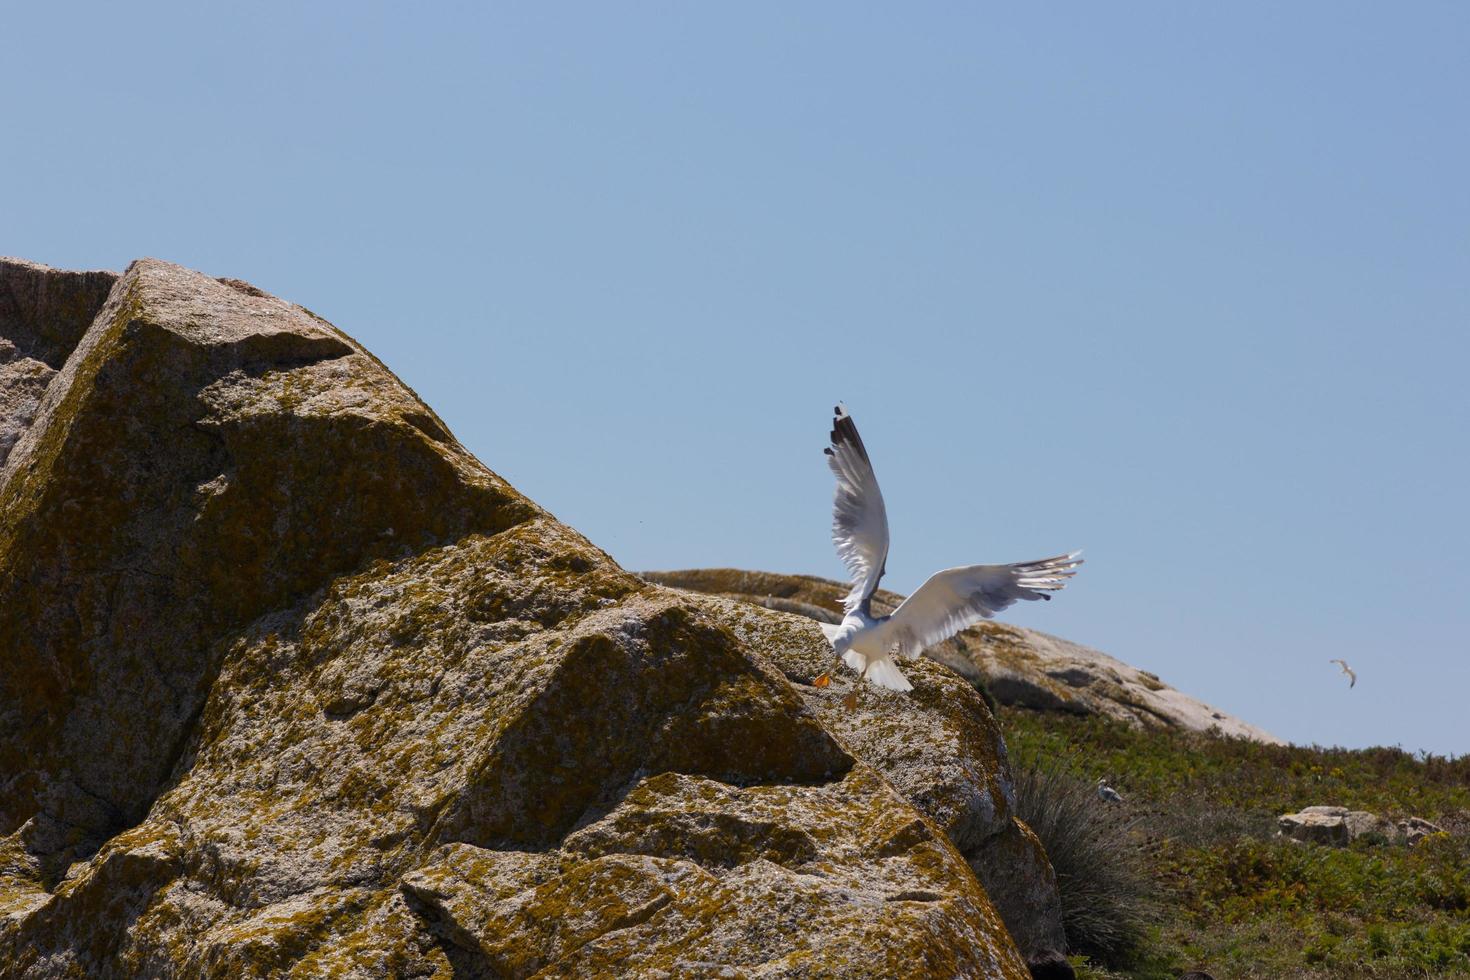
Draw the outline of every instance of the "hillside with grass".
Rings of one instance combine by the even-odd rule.
[[[1080,978],[1173,978],[1188,970],[1202,970],[1218,979],[1470,977],[1470,757],[1448,759],[1387,748],[1352,750],[1276,745],[1166,729],[1133,727],[1111,719],[1004,707],[998,711],[1017,778],[1018,811],[1043,840],[1059,876],[1067,930]],[[1343,847],[1302,843],[1277,835],[1277,816],[1317,804],[1341,805],[1399,819],[1418,815],[1447,830],[1409,846],[1370,835]],[[1124,796],[1122,804],[1105,804],[1094,788],[1103,776]]]

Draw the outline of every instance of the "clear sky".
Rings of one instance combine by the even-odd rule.
[[[411,384],[487,464],[634,569],[723,565],[840,576],[828,536],[831,483],[822,456],[832,403],[847,401],[875,459],[895,537],[886,585],[907,592],[940,566],[1035,558],[1082,546],[1090,563],[1059,601],[1017,609],[1009,619],[1100,648],[1293,741],[1470,753],[1470,526],[1465,485],[1470,481],[1470,7],[1462,3],[804,4],[189,4],[8,4],[0,37],[0,251],[64,267],[120,267],[144,254],[239,278],[309,306],[364,342]],[[1345,657],[1361,674],[1351,691],[1328,658]]]

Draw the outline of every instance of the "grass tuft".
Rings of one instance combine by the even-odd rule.
[[[1151,896],[1155,888],[1140,858],[1140,843],[1135,820],[1125,816],[1123,808],[1101,801],[1093,784],[1058,765],[1049,766],[1033,763],[1015,772],[1017,813],[1040,838],[1057,874],[1069,951],[1110,966],[1126,965],[1135,958],[1155,911]]]

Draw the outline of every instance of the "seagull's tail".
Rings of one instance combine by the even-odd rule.
[[[1049,558],[1010,565],[1013,584],[1034,594],[1028,595],[1023,592],[1018,597],[1026,599],[1050,599],[1048,592],[1059,591],[1065,587],[1069,579],[1076,574],[1076,569],[1085,562],[1080,556],[1081,552],[1077,551]]]
[[[893,661],[885,655],[871,660],[864,655],[854,650],[848,650],[843,656],[844,663],[878,686],[894,691],[905,692],[912,690],[912,685]]]

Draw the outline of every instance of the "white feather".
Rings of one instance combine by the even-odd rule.
[[[843,656],[844,663],[868,680],[881,687],[903,693],[912,690],[912,685],[893,661],[886,655],[876,656],[871,658],[855,650],[849,650]]]
[[[889,546],[889,534],[884,501],[865,447],[845,406],[839,404],[835,409],[830,448],[826,450],[829,465],[836,479],[832,533],[834,544],[851,577],[852,587],[844,602],[845,610],[849,613],[865,607],[883,574]]]
[[[884,641],[891,646],[897,645],[902,656],[912,658],[963,629],[1008,607],[1018,600],[1033,600],[1049,598],[1045,593],[1062,589],[1083,561],[1076,552],[1042,560],[1008,565],[981,565],[952,568],[934,574],[899,606],[878,628],[885,631]]]

